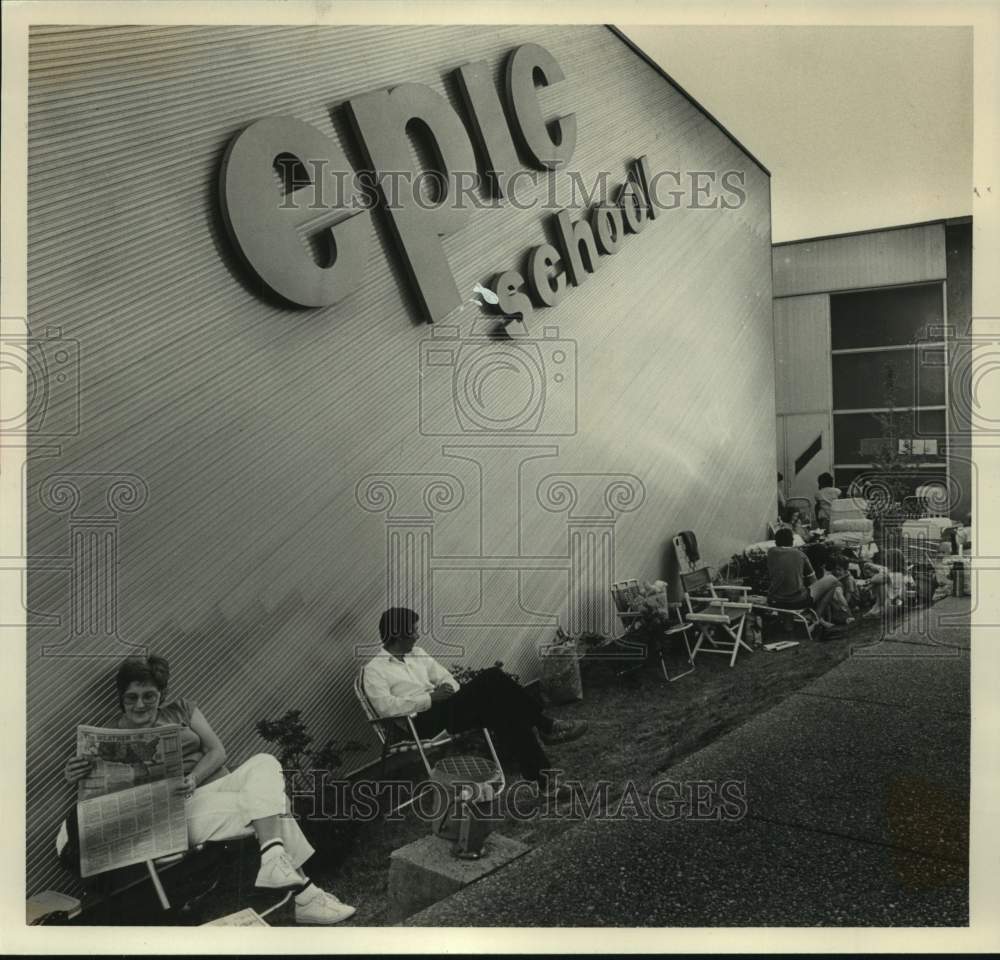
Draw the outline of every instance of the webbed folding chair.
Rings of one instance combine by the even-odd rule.
[[[170,911],[172,907],[162,882],[160,874],[163,870],[186,863],[192,856],[204,855],[207,850],[218,848],[222,856],[236,844],[257,835],[251,826],[245,830],[219,841],[207,841],[186,851],[155,860],[146,860],[145,864],[149,878],[152,883],[163,911]],[[296,889],[270,891],[278,899],[266,909],[261,909],[256,911],[261,918],[266,917],[286,904],[297,891]],[[206,893],[215,889],[221,877],[221,863],[218,877]],[[261,893],[266,895],[270,892],[262,889]]]
[[[145,911],[153,902],[141,891],[147,882],[151,885],[163,917],[183,918],[204,901],[218,886],[231,861],[240,857],[243,844],[256,839],[255,830],[248,826],[227,837],[203,842],[182,851],[96,874],[83,880],[85,890],[78,910],[74,915],[75,923],[113,925],[119,922],[134,922],[134,918],[122,921],[121,916],[129,916],[129,906]],[[70,872],[79,874],[77,815],[75,811],[61,823],[56,842],[57,857]],[[286,904],[296,889],[256,891],[267,898],[278,898],[266,909],[256,908],[259,916],[265,917]],[[169,879],[173,892],[169,894],[164,879]]]
[[[815,525],[813,504],[808,498],[802,497],[796,497],[786,499],[786,509],[793,508],[799,511],[802,515],[803,521],[806,528],[810,529]]]
[[[673,682],[692,672],[695,668],[692,652],[687,634],[693,624],[683,621],[679,609],[675,607],[678,623],[665,627],[656,637],[658,655],[664,679],[668,682]],[[641,625],[643,615],[638,609],[643,597],[636,579],[631,579],[612,584],[611,593],[617,612],[625,631],[622,637],[616,638],[615,643],[628,642]],[[689,669],[670,675],[664,650],[668,641],[679,636],[682,637]],[[629,672],[642,666],[641,662],[625,672]]]
[[[806,631],[807,637],[812,641],[813,637],[812,632],[819,624],[819,617],[811,607],[801,608],[788,608],[776,606],[768,602],[767,598],[762,596],[749,596],[748,600],[754,609],[785,620],[793,620],[802,624]]]
[[[419,755],[429,780],[433,778],[433,768],[428,757],[428,751],[445,747],[465,737],[465,732],[454,735],[443,729],[432,737],[421,737],[416,729],[414,721],[416,713],[386,717],[379,715],[370,700],[364,686],[364,667],[354,680],[354,692],[368,721],[381,744],[381,775],[384,780],[386,763],[389,757],[415,752]],[[488,729],[484,727],[481,731],[492,762],[492,770],[487,780],[493,787],[494,796],[498,796],[504,791],[506,784],[505,775]],[[393,809],[390,814],[395,814],[415,802],[419,794],[415,794],[409,800]]]
[[[753,652],[743,637],[746,619],[753,606],[746,599],[750,591],[748,586],[717,583],[708,565],[699,566],[690,556],[683,537],[677,534],[673,541],[681,569],[680,574],[686,608],[684,615],[688,622],[697,626],[699,633],[692,655],[692,662],[700,652],[724,654],[730,656],[730,668],[734,665],[740,648]],[[738,597],[732,599],[719,593]]]

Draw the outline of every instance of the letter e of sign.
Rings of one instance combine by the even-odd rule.
[[[233,242],[255,273],[271,290],[292,303],[308,307],[322,307],[336,303],[355,290],[363,279],[371,233],[370,215],[353,187],[353,171],[337,143],[311,124],[289,117],[279,116],[258,120],[235,136],[230,143],[221,166],[219,186],[223,216]],[[278,161],[290,161],[306,174],[289,189],[283,190],[277,172]],[[316,241],[317,252],[314,257],[302,240],[303,233]]]

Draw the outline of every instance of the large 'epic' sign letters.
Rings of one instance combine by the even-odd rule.
[[[253,123],[231,140],[219,176],[223,214],[233,241],[263,283],[290,302],[307,307],[330,306],[354,291],[363,279],[371,236],[371,219],[357,189],[353,171],[338,144],[314,126],[290,117],[270,117]],[[476,168],[473,148],[461,119],[442,96],[423,84],[407,84],[354,97],[347,105],[347,115],[383,194],[395,241],[428,318],[433,321],[445,316],[462,303],[440,239],[462,228],[471,214],[467,206],[450,203],[462,186],[460,175],[471,176]],[[509,127],[485,62],[468,64],[456,70],[456,80],[471,121],[470,126],[496,195],[505,197],[516,163],[513,137],[538,168],[555,169],[569,162],[576,145],[576,120],[572,114],[546,122],[537,99],[536,82],[549,86],[565,79],[552,54],[536,44],[524,44],[509,54],[505,71],[505,94],[511,118]],[[407,127],[419,123],[433,149],[445,192],[432,207],[418,203],[414,190],[392,190],[392,182],[414,183],[422,172],[414,167]],[[276,161],[294,157],[311,174],[292,204],[280,203],[275,180]],[[328,246],[323,262],[318,264],[302,240],[303,235]]]

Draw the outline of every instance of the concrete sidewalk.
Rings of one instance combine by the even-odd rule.
[[[746,781],[747,814],[736,821],[640,819],[588,820],[486,879],[410,918],[409,924],[431,926],[803,926],[808,925],[951,926],[968,924],[968,863],[970,687],[969,600],[948,598],[926,611],[916,611],[904,627],[879,644],[856,648],[850,658],[785,701],[659,775],[658,781]]]

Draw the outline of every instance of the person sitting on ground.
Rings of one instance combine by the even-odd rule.
[[[181,698],[165,702],[170,672],[168,662],[160,656],[128,657],[117,671],[116,686],[121,714],[113,725],[125,729],[139,729],[179,723],[184,774],[176,789],[183,796],[190,844],[195,845],[211,840],[232,839],[251,825],[260,843],[261,863],[255,884],[257,888],[299,890],[295,898],[295,918],[298,923],[332,925],[355,914],[355,908],[341,902],[337,897],[316,887],[300,869],[315,851],[290,813],[282,768],[274,755],[256,754],[230,773],[225,765],[227,758],[224,746],[197,705]],[[64,777],[71,784],[87,778],[94,763],[93,757],[71,757],[64,766]]]
[[[834,625],[823,617],[836,592],[840,592],[839,602],[846,605],[838,578],[829,572],[817,580],[813,567],[803,552],[793,546],[794,540],[792,529],[783,526],[775,534],[775,546],[769,549],[766,558],[770,583],[768,602],[772,606],[793,610],[813,609],[822,625],[828,627]]]
[[[566,742],[580,737],[587,729],[586,721],[565,721],[548,717],[537,703],[515,680],[498,668],[484,670],[462,686],[416,642],[419,638],[417,612],[407,608],[390,608],[381,615],[378,628],[384,649],[366,665],[363,671],[364,690],[376,712],[383,717],[398,717],[416,713],[414,724],[420,737],[432,737],[444,728],[453,733],[484,727],[494,732],[502,752],[513,757],[525,778],[536,783],[539,794],[559,797],[563,795],[543,772],[550,769],[550,763],[535,734],[546,744]]]
[[[850,570],[848,559],[842,555],[837,555],[830,563],[831,573],[836,577],[840,585],[840,592],[835,591],[829,605],[830,613],[829,619],[836,624],[850,625],[856,619],[853,615],[857,600],[858,588]]]
[[[913,579],[907,576],[904,554],[898,549],[887,549],[884,554],[878,554],[870,567],[872,574],[867,582],[875,596],[875,604],[866,612],[865,617],[873,618],[887,615],[894,609],[902,606],[905,596],[907,586],[913,586]]]
[[[831,503],[842,496],[841,490],[834,485],[834,478],[829,472],[820,473],[817,479],[819,489],[815,495],[815,513],[817,526],[823,529],[826,533],[830,533],[831,515]]]

